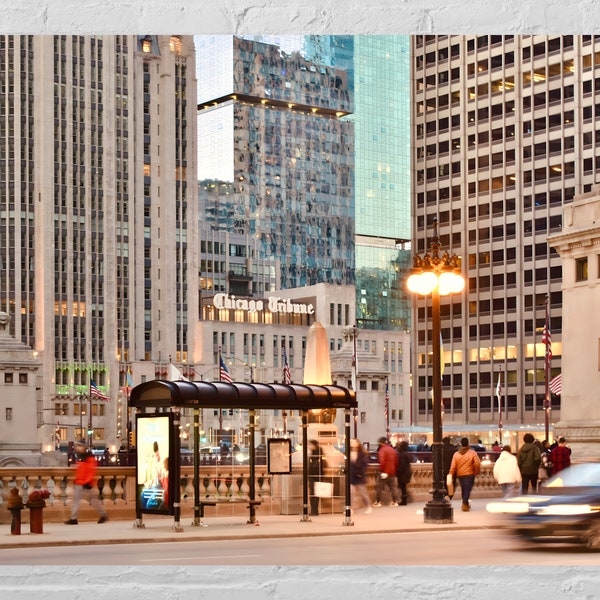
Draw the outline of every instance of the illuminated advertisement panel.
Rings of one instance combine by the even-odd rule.
[[[173,415],[169,413],[158,415],[137,415],[137,444],[136,448],[137,456],[136,479],[137,483],[136,506],[138,512],[158,514],[173,514],[173,478],[168,477],[173,468],[173,460],[172,427]]]

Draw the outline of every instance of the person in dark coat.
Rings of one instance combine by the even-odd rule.
[[[410,481],[412,476],[411,459],[408,452],[408,441],[401,441],[397,448],[398,458],[398,462],[396,474],[399,488],[400,486],[401,496],[401,500],[399,505],[407,505],[408,501],[407,485]]]
[[[352,439],[350,443],[350,473],[351,495],[351,506],[356,509],[356,502],[358,496],[366,508],[365,514],[372,513],[371,502],[367,488],[368,472],[368,456],[362,444],[356,439]]]
[[[522,494],[527,494],[530,485],[532,489],[532,493],[536,493],[537,489],[538,471],[541,461],[541,451],[535,443],[535,439],[531,433],[526,433],[523,438],[524,443],[520,448],[517,455],[519,468],[522,476]]]
[[[443,469],[443,477],[444,485],[446,486],[447,476],[449,472],[452,461],[453,456],[456,451],[456,447],[452,445],[451,440],[449,436],[445,436],[442,440],[442,447]],[[453,495],[448,494],[447,487],[446,489],[447,494],[451,500]],[[455,480],[454,485],[455,490],[458,484]]]
[[[308,471],[309,489],[311,509],[311,515],[317,516],[319,513],[319,497],[314,495],[314,485],[316,481],[321,481],[324,471],[324,456],[321,448],[319,444],[316,440],[310,440],[308,449],[309,453],[308,458]]]

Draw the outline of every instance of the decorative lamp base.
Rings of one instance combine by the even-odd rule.
[[[424,523],[444,523],[449,524],[454,522],[453,517],[453,507],[447,500],[437,501],[431,500],[424,506]]]

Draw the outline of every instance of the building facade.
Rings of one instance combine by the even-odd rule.
[[[355,328],[355,287],[329,284],[317,284],[296,289],[282,290],[263,295],[243,296],[227,293],[219,293],[203,299],[201,316],[196,334],[198,349],[196,362],[178,366],[183,376],[198,380],[215,381],[220,380],[219,357],[222,357],[233,380],[243,382],[283,382],[285,360],[289,368],[291,383],[303,384],[308,330],[317,321],[325,328],[329,342],[332,383],[353,389],[355,382],[359,406],[356,416],[356,433],[361,440],[375,446],[378,438],[386,433],[385,409],[386,389],[389,397],[388,412],[390,427],[396,428],[409,423],[410,374],[408,361],[409,333],[402,331],[367,330]],[[242,411],[220,412],[203,410],[202,429],[206,444],[216,444],[224,439],[242,446],[246,443],[248,416]],[[288,435],[296,442],[301,440],[301,414],[284,415],[279,411],[263,411],[259,417],[258,436],[263,443],[269,437]],[[335,422],[341,435],[344,425],[343,414],[337,414]],[[189,429],[192,417],[191,413],[183,416],[183,427]],[[354,347],[354,331],[357,335]]]
[[[197,314],[197,263],[196,88],[193,38],[184,36],[0,36],[0,309],[11,315],[11,334],[37,352],[42,361],[41,409],[36,413],[41,450],[52,450],[56,437],[66,441],[89,434],[95,445],[119,446],[127,431],[123,389],[127,384],[127,363],[132,360],[181,361],[193,350],[189,324]],[[100,396],[92,395],[92,380]]]
[[[412,155],[414,190],[412,223],[414,252],[422,254],[428,250],[434,217],[438,219],[442,251],[459,254],[468,289],[461,296],[442,301],[443,393],[445,422],[483,425],[493,431],[498,418],[497,379],[502,381],[501,410],[505,424],[539,425],[544,422],[545,383],[543,334],[547,302],[552,340],[552,378],[562,370],[562,269],[559,254],[548,245],[548,236],[561,231],[564,207],[572,202],[574,195],[589,191],[597,179],[599,138],[595,125],[600,70],[597,37],[590,36],[428,36],[412,37]],[[420,423],[431,421],[431,362],[430,303],[415,299],[413,348],[415,413]],[[561,419],[560,397],[553,394],[550,399],[553,422]]]
[[[341,285],[354,284],[354,257],[353,126],[342,118],[353,110],[352,92],[348,85],[346,71],[312,63],[296,52],[288,55],[277,46],[231,36],[197,36],[197,77],[200,82],[198,127],[199,143],[198,162],[200,183],[213,185],[215,201],[219,203],[219,224],[230,231],[255,236],[260,259],[275,255],[279,261],[279,287],[283,289],[331,281]]]
[[[564,207],[563,229],[549,238],[549,244],[559,252],[563,267],[562,289],[563,293],[563,346],[565,358],[561,375],[561,396],[562,402],[561,419],[556,425],[557,434],[566,438],[576,461],[597,460],[600,449],[600,408],[597,401],[596,386],[600,378],[600,322],[595,311],[589,308],[596,305],[600,291],[600,187],[596,184],[590,192],[575,197],[572,204]]]
[[[354,111],[345,118],[353,123],[355,156],[354,181],[355,196],[357,323],[360,328],[405,329],[410,328],[410,301],[405,292],[403,282],[410,263],[411,192],[410,183],[410,36],[360,35],[306,35],[303,51],[309,60],[345,69],[354,93]]]

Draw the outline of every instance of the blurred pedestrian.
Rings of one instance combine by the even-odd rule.
[[[412,477],[411,459],[408,450],[408,441],[401,441],[398,446],[397,452],[398,456],[398,463],[396,473],[397,481],[401,494],[401,498],[400,505],[407,505],[408,501],[407,484],[409,484]]]
[[[476,452],[470,448],[469,442],[468,438],[464,437],[461,440],[461,447],[458,451],[454,453],[449,471],[450,475],[458,477],[461,488],[462,508],[463,511],[469,511],[471,507],[469,501],[471,492],[475,482],[475,477],[480,471],[480,459]]]
[[[318,442],[314,439],[309,441],[308,454],[308,471],[309,487],[311,511],[311,515],[315,516],[319,516],[319,504],[320,498],[314,495],[315,482],[320,481],[324,473],[324,465],[325,459],[321,448]]]
[[[510,445],[504,445],[502,451],[494,464],[493,473],[495,479],[502,489],[503,497],[506,498],[513,496],[522,479],[521,473],[518,464],[517,458],[512,454]]]
[[[457,449],[451,442],[451,438],[449,436],[445,436],[442,440],[443,476],[444,485],[446,486],[446,494],[451,500],[454,492],[450,493],[449,492],[447,484],[447,478],[450,468],[452,461],[453,456]],[[456,482],[454,482],[454,488],[456,488]]]
[[[571,451],[567,446],[565,437],[560,437],[558,441],[558,445],[550,452],[550,460],[552,464],[552,475],[554,475],[563,469],[569,467],[571,463],[570,456],[571,458]]]
[[[527,495],[530,485],[532,489],[532,493],[536,493],[537,489],[538,471],[541,461],[541,452],[534,442],[534,436],[530,433],[526,433],[523,438],[524,443],[519,450],[517,455],[518,463],[522,478],[522,493]]]
[[[98,523],[105,523],[108,519],[107,514],[97,495],[98,490],[93,489],[95,481],[96,469],[96,462],[92,452],[89,451],[83,439],[75,442],[74,449],[78,459],[74,481],[74,487],[73,500],[71,508],[71,518],[64,523],[71,525],[78,525],[78,513],[80,504],[83,497],[86,496],[90,504],[95,508],[99,515]]]
[[[361,499],[364,506],[366,507],[365,514],[370,514],[372,511],[371,502],[367,488],[368,472],[368,456],[362,444],[356,439],[352,439],[350,443],[350,472],[351,494],[351,504],[353,509],[357,508],[356,504],[357,498]]]
[[[389,490],[392,498],[390,506],[398,506],[398,492],[396,474],[398,461],[398,457],[396,452],[390,445],[386,437],[381,437],[378,441],[379,446],[378,451],[379,475],[376,481],[376,500],[373,504],[374,507],[381,507],[382,493],[384,489]]]

